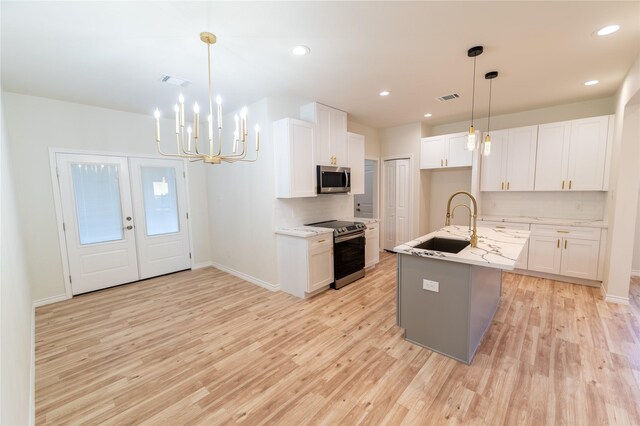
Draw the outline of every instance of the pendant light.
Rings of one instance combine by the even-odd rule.
[[[468,49],[468,56],[473,58],[474,60],[472,92],[472,104],[471,119],[471,123],[468,136],[467,149],[472,152],[476,147],[477,142],[476,137],[473,120],[474,116],[475,85],[476,63],[476,58],[483,53],[483,46],[476,46]]]
[[[498,77],[498,71],[492,71],[485,74],[485,79],[489,80],[490,84],[489,97],[488,118],[487,127],[487,133],[483,144],[482,155],[486,156],[490,155],[491,149],[490,124],[490,114],[491,102],[492,80]]]

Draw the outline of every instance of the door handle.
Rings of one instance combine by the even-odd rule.
[[[507,182],[507,190],[511,189],[510,188],[510,182]]]
[[[557,248],[561,247],[560,246],[560,241],[558,238],[557,243]]]
[[[565,240],[564,243],[564,248],[567,249],[567,242],[569,241]]]
[[[572,180],[569,180],[569,189],[572,189]]]
[[[448,166],[448,159],[445,159],[445,166],[449,167]]]
[[[357,208],[356,211],[361,211],[361,209],[359,208]]]
[[[561,189],[564,190],[565,188],[565,180],[562,180],[562,184]]]
[[[131,221],[133,219],[129,216],[127,217],[126,218],[127,221]]]
[[[504,182],[501,182],[501,190],[504,190]]]

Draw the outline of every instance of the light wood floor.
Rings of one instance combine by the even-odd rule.
[[[184,272],[77,297],[71,300],[39,308],[36,315],[36,420],[38,424],[218,424],[225,423],[297,425],[302,424],[448,424],[525,425],[640,424],[640,281],[633,282],[631,307],[603,303],[598,289],[505,273],[503,298],[493,324],[470,367],[404,341],[401,330],[395,324],[395,256],[385,255],[381,264],[364,279],[339,291],[328,291],[308,300],[299,300],[280,292],[269,292],[213,268]]]

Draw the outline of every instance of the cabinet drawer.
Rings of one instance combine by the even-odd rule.
[[[315,237],[308,239],[308,246],[309,250],[314,249],[318,247],[324,247],[329,246],[329,247],[333,245],[333,236],[329,233],[325,234]]]
[[[531,226],[527,223],[502,222],[488,221],[482,220],[477,223],[478,227],[483,227],[499,229],[506,229],[525,230],[529,230]]]
[[[532,224],[531,229],[532,235],[539,236],[562,238],[571,238],[589,240],[600,240],[601,229],[597,228],[581,227],[567,226],[545,225]]]

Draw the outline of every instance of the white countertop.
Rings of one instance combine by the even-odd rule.
[[[365,224],[369,224],[378,223],[380,219],[372,218],[352,217],[347,217],[349,218],[345,218],[339,219],[345,221],[360,222]]]
[[[530,231],[520,230],[496,229],[477,227],[478,241],[478,247],[474,248],[468,246],[457,254],[413,248],[417,245],[434,237],[469,240],[471,232],[467,226],[448,226],[439,230],[423,236],[393,248],[396,253],[406,254],[442,260],[508,270],[513,270],[519,256],[528,239]]]
[[[327,234],[333,234],[333,229],[329,228],[316,227],[312,226],[298,226],[296,227],[289,227],[281,228],[275,231],[276,234],[285,235],[303,238],[308,238],[320,235]]]
[[[600,220],[576,219],[554,218],[550,218],[528,217],[524,216],[516,217],[494,216],[478,216],[478,222],[484,221],[501,222],[523,223],[556,225],[565,226],[577,226],[599,228],[608,228],[608,223]]]

